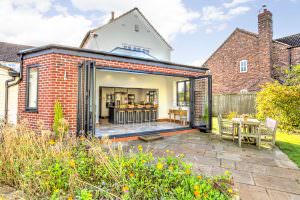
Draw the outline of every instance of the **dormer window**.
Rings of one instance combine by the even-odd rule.
[[[136,24],[134,27],[135,32],[139,32],[139,25]]]
[[[247,72],[248,62],[247,60],[241,60],[240,63],[240,73],[244,73]]]

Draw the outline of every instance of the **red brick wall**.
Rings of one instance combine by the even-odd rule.
[[[220,94],[239,93],[243,89],[247,88],[252,89],[256,89],[256,83],[261,70],[258,64],[258,40],[256,36],[236,30],[233,34],[208,60],[204,65],[204,67],[208,67],[211,71],[213,83],[213,94]],[[240,73],[240,60],[248,60],[248,73]]]
[[[58,99],[62,104],[64,110],[64,114],[70,125],[70,129],[72,132],[76,132],[77,104],[78,80],[78,64],[85,60],[95,60],[97,65],[98,65],[135,70],[153,71],[171,74],[186,75],[196,76],[203,75],[202,73],[195,72],[176,69],[165,68],[153,65],[149,65],[139,64],[109,60],[97,59],[92,58],[60,54],[49,53],[49,54],[39,56],[30,58],[24,60],[23,65],[24,75],[22,80],[19,85],[18,110],[18,115],[20,119],[27,119],[32,128],[36,128],[36,123],[38,120],[42,120],[47,128],[51,129],[52,128],[54,113],[53,109],[55,100]],[[38,100],[38,113],[25,112],[26,80],[26,67],[33,64],[39,64]],[[67,80],[64,80],[65,71],[67,75]]]
[[[297,48],[292,48],[291,51],[291,55],[292,61],[291,59],[292,65],[295,65],[300,64],[300,47],[295,47]]]

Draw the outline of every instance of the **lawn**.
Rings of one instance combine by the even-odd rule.
[[[297,164],[300,169],[300,135],[298,134],[289,134],[285,133],[282,131],[278,130],[277,132],[276,139],[276,144],[284,153],[288,155],[289,158]],[[213,132],[218,133],[219,128],[218,127],[218,122],[217,117],[213,117],[213,126],[212,128]]]
[[[289,158],[297,164],[300,169],[300,135],[298,134],[294,134],[296,135],[289,134],[279,131],[278,130],[276,137],[276,144],[283,152],[287,154]]]

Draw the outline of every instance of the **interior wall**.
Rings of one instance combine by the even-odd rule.
[[[139,88],[150,89],[158,89],[158,95],[159,111],[158,113],[159,119],[168,118],[168,112],[170,108],[176,107],[176,82],[181,80],[185,80],[186,78],[166,76],[155,75],[143,74],[139,74],[120,72],[116,72],[100,70],[97,70],[96,74],[97,78],[96,83],[96,118],[96,122],[100,121],[99,120],[99,86],[112,87]],[[102,95],[102,101],[105,102],[106,95]]]

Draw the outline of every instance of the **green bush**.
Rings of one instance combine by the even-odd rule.
[[[54,140],[51,136],[44,134],[38,134],[29,129],[26,125],[19,125],[16,127],[5,127],[0,133],[3,139],[0,143],[0,182],[6,184],[13,186],[25,192],[29,197],[29,199],[79,199],[83,200],[98,199],[181,199],[185,200],[204,199],[231,199],[234,194],[232,187],[232,180],[229,172],[219,177],[207,177],[200,175],[192,174],[192,165],[184,163],[182,160],[183,155],[176,156],[172,151],[167,150],[164,156],[160,157],[154,157],[151,152],[144,151],[142,146],[134,147],[124,150],[120,146],[117,148],[111,148],[110,141],[101,141],[98,139],[88,140],[83,137],[79,138],[72,137],[67,135],[62,140],[58,139]]]
[[[275,119],[279,121],[279,127],[285,130],[292,130],[296,128],[300,128],[300,85],[288,85],[280,84],[277,82],[272,83],[268,83],[263,86],[261,91],[257,93],[256,101],[257,105],[257,114],[258,118],[263,119],[269,117]]]

